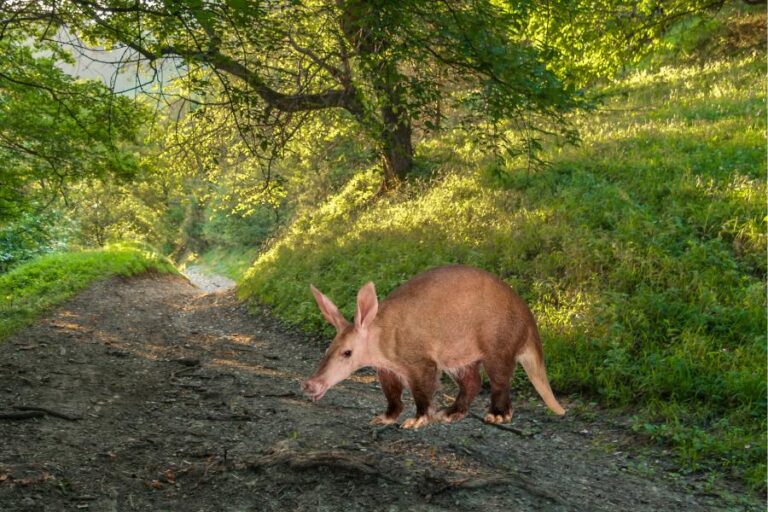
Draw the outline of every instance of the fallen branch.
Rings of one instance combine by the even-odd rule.
[[[205,387],[198,384],[193,384],[180,382],[176,382],[175,385],[181,388],[186,389],[191,389],[195,391],[203,391],[201,392],[207,391]]]
[[[489,426],[502,430],[514,433],[522,437],[527,437],[525,438],[533,437],[534,434],[525,431],[517,428],[500,424],[490,423],[485,422],[483,417],[475,413],[470,412],[469,415],[474,418],[480,421]]]
[[[448,479],[441,477],[428,476],[428,480],[434,483],[441,483],[435,490],[430,493],[433,496],[446,491],[459,490],[473,490],[485,487],[489,487],[503,485],[515,486],[524,490],[531,495],[539,497],[560,505],[568,504],[550,491],[535,484],[526,477],[516,473],[510,473],[508,477],[487,477],[456,479]]]
[[[48,408],[33,406],[14,406],[14,409],[21,411],[37,412],[45,414],[51,416],[70,421],[77,421],[82,419],[82,417],[68,414],[53,410]]]
[[[462,490],[473,490],[500,485],[514,485],[513,481],[509,479],[500,477],[478,478],[473,478],[469,477],[460,479],[449,479],[442,477],[436,477],[427,473],[424,479],[424,483],[429,487],[422,492],[428,502],[432,497],[447,491]]]
[[[28,411],[24,412],[0,412],[0,420],[23,420],[42,417],[45,416],[45,413],[40,411]]]
[[[195,358],[178,358],[176,359],[170,359],[167,361],[180,364],[184,366],[191,367],[200,367],[200,360]]]
[[[196,418],[202,420],[215,421],[253,421],[259,419],[253,416],[232,414],[233,415],[208,415]]]
[[[251,398],[255,397],[262,398],[290,398],[301,397],[297,393],[289,391],[289,392],[273,394],[253,393],[245,394],[241,395],[246,398]]]
[[[486,423],[483,417],[477,414],[470,411],[468,415],[482,422],[487,425],[506,431],[514,433],[522,437],[532,437],[533,434],[514,427],[498,424],[490,423]],[[449,404],[452,403],[454,399],[449,395],[443,393],[443,398],[447,400]]]
[[[513,484],[512,480],[506,478],[496,477],[491,477],[489,478],[468,478],[460,480],[455,480],[447,481],[452,488],[471,489],[476,489],[500,485],[508,485]]]

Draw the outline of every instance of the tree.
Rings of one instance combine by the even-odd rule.
[[[103,177],[129,177],[136,171],[136,161],[132,151],[126,145],[135,138],[141,118],[139,109],[126,98],[115,97],[107,87],[94,81],[76,81],[57,67],[57,62],[67,57],[57,45],[35,42],[22,34],[5,31],[0,39],[0,221],[9,221],[27,212],[41,211],[53,201],[64,196],[69,184],[86,178]]]
[[[579,104],[576,92],[546,67],[547,53],[525,39],[525,23],[519,12],[489,0],[306,0],[166,0],[159,2],[132,0],[36,0],[10,9],[12,18],[50,21],[80,34],[88,43],[126,46],[152,66],[162,59],[181,59],[197,101],[204,101],[212,83],[217,81],[226,101],[238,114],[238,123],[244,135],[261,134],[255,152],[274,153],[307,117],[326,109],[341,109],[374,141],[383,159],[384,187],[391,188],[408,175],[414,160],[414,129],[427,131],[436,128],[436,104],[469,120],[492,124],[507,118],[525,125],[527,134],[540,129],[570,135],[564,114]]]

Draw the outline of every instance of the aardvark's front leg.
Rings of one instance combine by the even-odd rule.
[[[409,378],[410,389],[416,405],[416,417],[407,419],[402,425],[402,428],[409,429],[413,428],[416,429],[427,425],[433,421],[433,411],[431,405],[432,399],[437,387],[437,367],[432,361],[421,366],[418,371],[414,372]]]
[[[403,410],[403,404],[401,398],[403,387],[403,383],[400,377],[395,373],[385,369],[378,369],[378,377],[388,403],[386,412],[373,418],[370,424],[379,425],[387,425],[395,423]]]

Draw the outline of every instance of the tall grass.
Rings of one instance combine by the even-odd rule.
[[[172,264],[159,255],[135,246],[121,244],[107,247],[103,249],[49,254],[19,265],[6,274],[0,275],[0,341],[21,327],[27,325],[47,310],[71,297],[97,280],[116,275],[129,276],[152,270],[162,272],[176,272]]]
[[[549,168],[532,173],[494,164],[476,145],[454,134],[422,143],[422,158],[441,162],[441,172],[431,180],[410,184],[394,195],[375,198],[379,177],[374,169],[361,173],[319,209],[303,212],[289,229],[253,264],[240,285],[240,295],[266,301],[282,318],[310,329],[324,329],[307,286],[313,282],[351,315],[357,288],[367,280],[375,281],[381,297],[418,272],[444,263],[464,263],[485,268],[503,277],[529,302],[540,324],[553,385],[558,391],[594,395],[609,405],[634,407],[636,430],[675,447],[685,468],[732,471],[758,486],[764,486],[766,443],[766,354],[765,83],[763,58],[756,54],[748,57],[637,73],[603,91],[610,98],[598,113],[576,120],[584,135],[581,147],[551,148]]]

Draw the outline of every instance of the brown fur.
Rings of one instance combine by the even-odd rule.
[[[491,400],[487,421],[504,422],[511,420],[509,381],[519,359],[546,404],[558,415],[565,412],[554,397],[546,377],[542,348],[534,318],[524,301],[503,281],[487,272],[471,267],[456,265],[436,268],[416,276],[391,293],[387,299],[376,305],[375,291],[370,283],[360,291],[355,325],[347,324],[342,326],[319,370],[305,385],[321,378],[329,365],[342,365],[338,355],[351,347],[356,347],[354,366],[376,366],[379,370],[379,376],[388,404],[387,412],[378,418],[382,422],[396,419],[403,407],[400,397],[404,383],[410,389],[416,404],[416,422],[409,420],[411,426],[421,426],[432,416],[431,403],[442,370],[453,375],[459,386],[459,394],[453,405],[440,413],[437,418],[444,421],[453,421],[465,416],[480,387],[479,369],[481,364],[490,378]],[[334,304],[318,291],[315,296],[326,318],[335,318]]]

